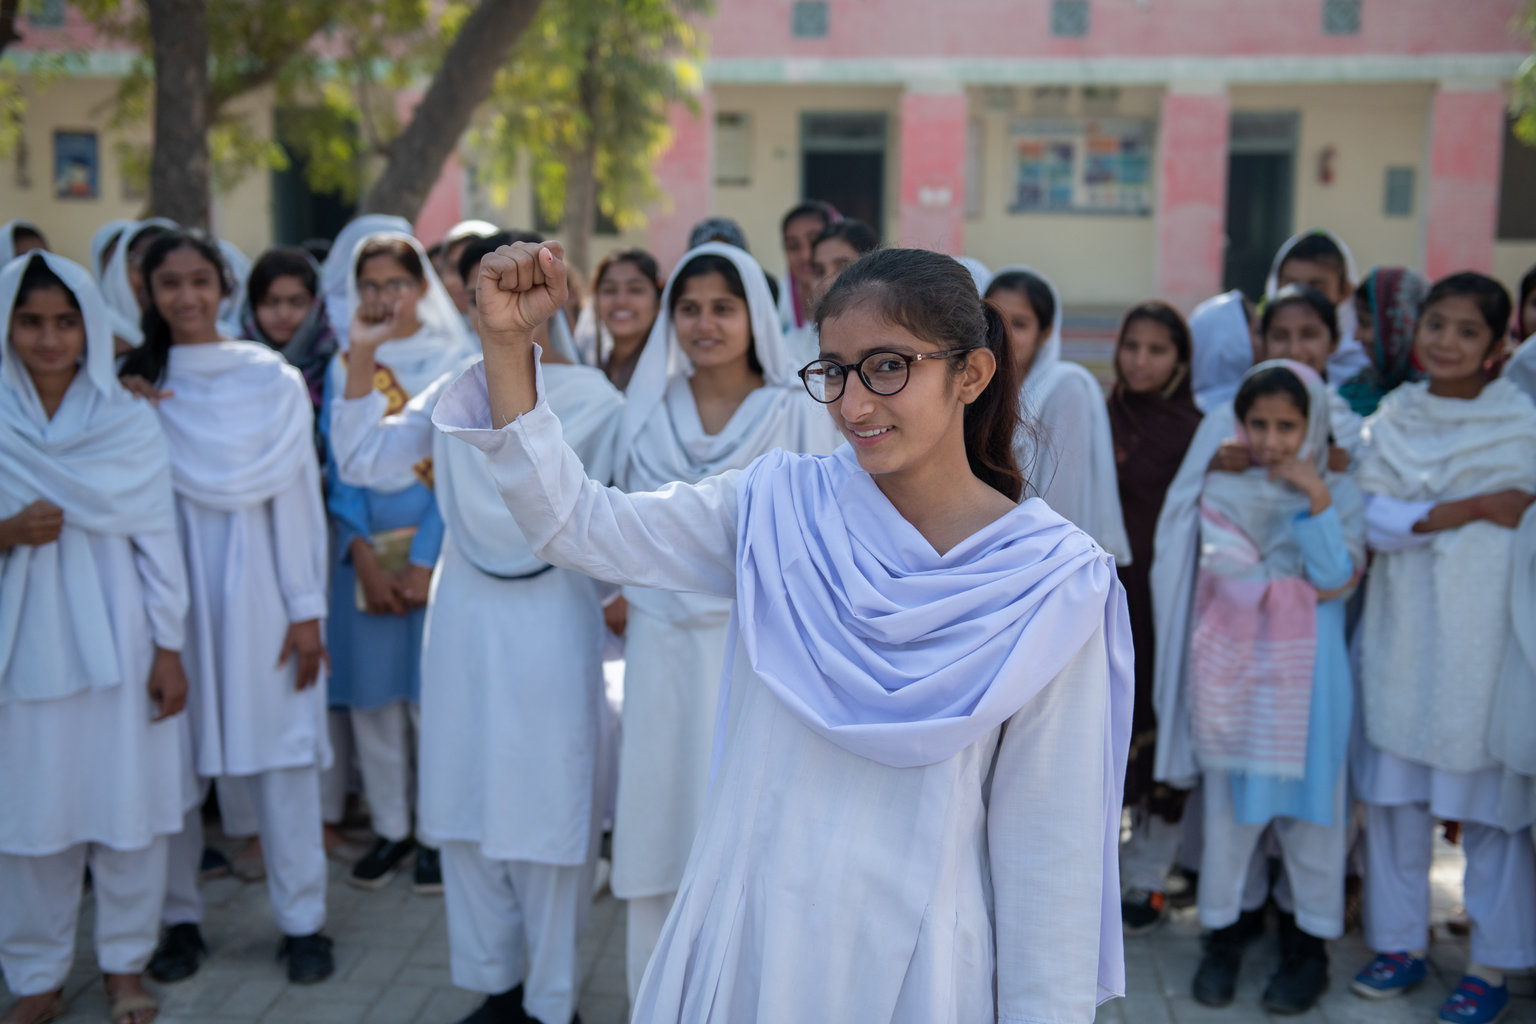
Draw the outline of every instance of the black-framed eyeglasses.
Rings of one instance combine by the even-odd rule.
[[[825,405],[841,399],[848,373],[855,371],[866,388],[876,395],[890,396],[899,392],[908,384],[911,364],[925,360],[950,357],[976,350],[976,346],[913,355],[883,350],[870,353],[857,363],[843,364],[824,359],[811,362],[799,371],[799,376],[812,398]]]

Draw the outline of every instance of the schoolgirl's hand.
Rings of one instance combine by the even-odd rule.
[[[57,541],[64,525],[64,515],[60,508],[44,500],[38,500],[29,504],[14,516],[0,521],[0,551],[21,545],[32,546],[41,546]]]
[[[1330,472],[1340,474],[1347,473],[1350,468],[1351,460],[1347,451],[1336,445],[1330,445],[1328,455],[1328,467]]]
[[[569,295],[562,246],[556,241],[541,244],[519,243],[502,247],[482,258],[477,284],[476,301],[483,344],[526,341],[531,333],[564,306]]]
[[[278,662],[279,669],[286,665],[291,655],[296,658],[295,689],[301,691],[315,685],[318,680],[321,667],[329,671],[330,665],[328,654],[323,643],[318,618],[290,624]]]
[[[1310,499],[1310,514],[1316,516],[1331,506],[1331,494],[1326,483],[1310,461],[1291,458],[1272,465],[1269,470],[1269,479],[1288,483]]]
[[[1234,440],[1230,440],[1223,443],[1212,458],[1208,466],[1208,471],[1215,472],[1242,473],[1253,466],[1250,450],[1247,446]]]
[[[188,682],[178,652],[157,647],[155,659],[152,665],[147,687],[149,696],[156,710],[151,722],[158,722],[182,712],[186,705]]]
[[[1483,495],[1477,499],[1479,507],[1480,517],[1499,526],[1510,529],[1517,529],[1526,510],[1536,499],[1536,495],[1516,489],[1509,489]]]
[[[408,610],[425,606],[428,602],[432,572],[431,567],[409,564],[395,578],[397,591]]]
[[[398,313],[398,305],[382,299],[361,300],[353,315],[348,335],[349,346],[355,349],[374,350],[385,342],[405,336],[404,328]]]
[[[133,396],[147,400],[152,406],[157,406],[162,400],[174,397],[174,392],[157,388],[154,384],[141,376],[135,375],[127,375],[119,378],[119,384]]]

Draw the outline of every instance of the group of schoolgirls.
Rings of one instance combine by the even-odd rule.
[[[1536,968],[1536,875],[1531,832],[1536,806],[1536,638],[1531,622],[1536,546],[1536,407],[1532,383],[1535,270],[1524,278],[1517,306],[1496,280],[1468,271],[1431,283],[1405,267],[1381,267],[1360,278],[1347,247],[1324,231],[1295,236],[1276,255],[1261,304],[1235,290],[1202,303],[1187,321],[1159,301],[1133,307],[1120,326],[1108,405],[1120,499],[1133,559],[1120,567],[1136,636],[1136,703],[1125,798],[1132,834],[1122,852],[1123,922],[1128,935],[1152,930],[1188,885],[1206,936],[1192,995],[1203,1004],[1222,1007],[1234,1001],[1244,948],[1264,933],[1271,906],[1279,925],[1280,963],[1261,995],[1267,1012],[1299,1015],[1314,1006],[1330,981],[1326,942],[1345,933],[1347,892],[1359,894],[1366,943],[1377,955],[1351,978],[1351,991],[1372,1001],[1400,996],[1429,979],[1430,871],[1436,822],[1453,822],[1466,856],[1464,899],[1470,934],[1469,964],[1439,1010],[1440,1020],[1487,1024],[1508,1008],[1507,972]]]

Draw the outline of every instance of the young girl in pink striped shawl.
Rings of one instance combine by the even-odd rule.
[[[1205,781],[1205,838],[1198,911],[1211,936],[1193,987],[1197,1000],[1220,1006],[1232,1000],[1243,942],[1255,932],[1260,911],[1244,911],[1243,892],[1250,862],[1267,829],[1277,837],[1294,897],[1294,913],[1281,917],[1282,964],[1263,994],[1269,1012],[1302,1013],[1316,1001],[1327,982],[1326,940],[1342,934],[1345,846],[1344,774],[1353,691],[1344,632],[1344,601],[1364,563],[1364,519],[1361,493],[1347,477],[1328,471],[1329,416],[1326,386],[1315,372],[1301,363],[1274,359],[1249,371],[1233,400],[1238,440],[1249,448],[1251,468],[1240,473],[1209,473],[1200,500],[1200,550],[1188,678],[1192,744]]]

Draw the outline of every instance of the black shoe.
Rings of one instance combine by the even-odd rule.
[[[1197,905],[1198,898],[1199,872],[1176,864],[1169,873],[1165,886],[1166,907],[1180,909]]]
[[[207,952],[198,924],[192,923],[175,924],[166,929],[146,969],[154,980],[164,983],[176,982],[192,976],[199,969],[201,957]]]
[[[418,895],[429,896],[442,895],[443,887],[440,854],[438,850],[418,844],[413,875],[413,891]]]
[[[367,853],[353,868],[346,879],[350,885],[367,890],[374,890],[387,885],[398,872],[403,861],[414,849],[414,842],[408,838],[397,842],[379,838]]]
[[[475,1010],[457,1024],[528,1024],[532,1019],[527,1016],[522,1005],[524,990],[520,984],[513,989],[503,993],[491,995]]]
[[[1122,899],[1122,917],[1123,931],[1126,936],[1136,936],[1151,932],[1164,920],[1164,894],[1140,889],[1134,889],[1127,892]]]
[[[278,960],[286,958],[288,962],[287,972],[289,981],[295,984],[311,984],[327,979],[335,971],[331,939],[318,932],[307,936],[286,936],[278,949]]]
[[[1206,1006],[1221,1007],[1229,1005],[1234,997],[1243,950],[1246,944],[1263,932],[1262,911],[1243,912],[1237,922],[1225,928],[1210,932],[1205,936],[1205,950],[1193,981],[1192,994],[1196,1000]]]
[[[1305,1013],[1315,1005],[1328,986],[1329,961],[1325,941],[1300,929],[1291,915],[1280,915],[1281,966],[1271,978],[1262,996],[1262,1005],[1267,1012],[1279,1015],[1297,1015]]]
[[[229,859],[219,849],[205,846],[201,856],[199,871],[199,879],[203,881],[226,876],[231,873],[231,865]]]

